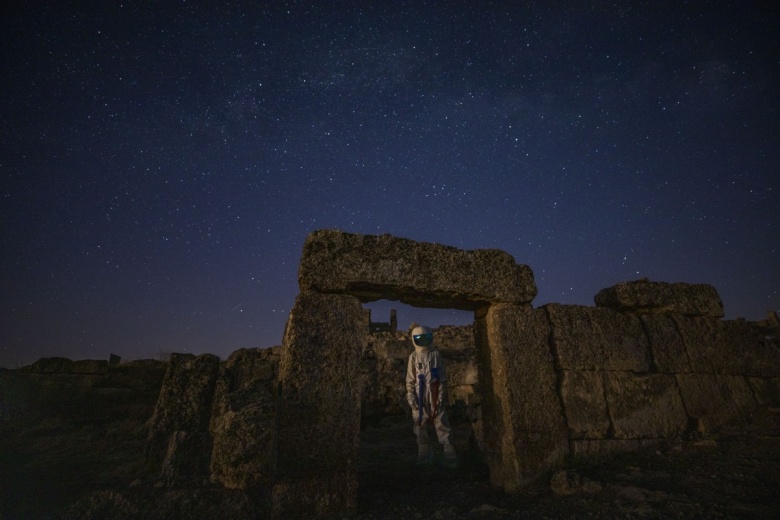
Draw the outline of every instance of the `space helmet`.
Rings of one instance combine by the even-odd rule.
[[[429,327],[420,325],[416,327],[411,331],[411,335],[412,339],[414,345],[420,347],[428,347],[432,345],[433,341],[433,336],[432,329]]]

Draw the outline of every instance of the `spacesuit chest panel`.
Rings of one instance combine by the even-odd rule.
[[[426,379],[431,373],[431,368],[439,367],[440,365],[438,351],[425,349],[416,349],[414,356],[415,369],[417,374],[422,374],[426,376]]]

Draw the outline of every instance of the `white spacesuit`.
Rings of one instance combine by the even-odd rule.
[[[439,442],[442,446],[444,458],[443,465],[447,467],[454,467],[457,463],[456,453],[449,440],[450,428],[446,409],[448,401],[446,372],[443,358],[438,350],[433,344],[433,335],[431,329],[425,326],[417,326],[412,331],[412,341],[414,345],[414,352],[409,355],[406,379],[406,392],[407,400],[412,410],[414,425],[413,431],[417,439],[419,464],[432,464],[433,454],[430,449],[428,430],[428,423],[433,423]]]

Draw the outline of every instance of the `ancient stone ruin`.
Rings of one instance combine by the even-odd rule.
[[[396,300],[416,306],[473,310],[474,326],[444,330],[439,343],[448,347],[453,406],[466,406],[474,443],[480,447],[489,466],[491,483],[511,494],[579,458],[593,458],[636,449],[737,421],[757,408],[780,403],[780,350],[747,321],[724,321],[721,301],[715,289],[707,285],[637,281],[618,284],[595,295],[596,307],[552,304],[535,309],[531,304],[537,292],[531,269],[499,250],[466,251],[389,236],[366,236],[327,230],[311,233],[305,243],[299,271],[300,291],[289,317],[281,348],[237,351],[224,364],[213,356],[172,356],[149,431],[147,456],[166,480],[201,479],[233,489],[269,488],[273,515],[318,517],[355,512],[358,486],[357,465],[361,423],[371,410],[379,414],[402,412],[400,371],[411,347],[395,322],[385,326],[373,323],[360,304],[380,299]]]

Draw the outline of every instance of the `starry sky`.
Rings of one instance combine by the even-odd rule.
[[[15,368],[52,355],[74,359],[159,358],[170,352],[213,353],[225,358],[236,349],[280,345],[287,316],[298,292],[297,266],[307,233],[324,227],[365,234],[389,234],[466,249],[499,248],[533,269],[539,291],[534,307],[550,302],[590,305],[599,289],[634,279],[713,284],[721,295],[727,318],[763,319],[767,310],[780,308],[780,11],[769,2],[509,2],[425,1],[318,2],[152,2],[119,0],[107,2],[13,2],[3,6],[0,124],[0,366]],[[434,325],[471,323],[470,312],[417,309],[393,302],[370,303],[373,321],[388,321],[390,308],[398,308],[400,329],[415,321]]]

